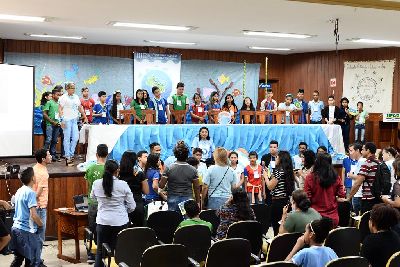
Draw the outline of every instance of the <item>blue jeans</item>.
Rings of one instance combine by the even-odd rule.
[[[40,242],[37,234],[15,228],[13,227],[11,231],[11,236],[12,238],[10,243],[10,247],[14,254],[14,259],[10,266],[13,267],[20,267],[25,259],[26,265],[24,266],[35,267],[40,266],[40,259],[39,250]]]
[[[41,256],[42,251],[44,242],[45,240],[46,222],[47,216],[47,208],[38,208],[37,211],[37,213],[41,220],[43,224],[43,226],[38,228],[37,234],[39,238],[39,255]],[[40,260],[41,263],[40,257],[39,259],[37,259]]]
[[[360,214],[361,210],[361,197],[354,197],[352,198],[353,212],[357,215],[362,215]]]
[[[356,142],[358,140],[362,142],[364,142],[365,130],[365,124],[356,124],[355,127],[355,138]],[[359,133],[360,131],[360,135],[361,135],[359,139]]]
[[[229,198],[221,197],[209,197],[208,202],[207,208],[210,209],[217,210],[227,202]]]
[[[50,125],[52,126],[47,125],[46,130],[46,136],[45,145],[45,149],[49,150],[49,151],[53,158],[56,156],[56,146],[59,134],[60,134],[60,128],[62,127]]]
[[[69,159],[74,155],[75,149],[78,141],[79,135],[78,127],[77,122],[77,118],[75,119],[69,120],[64,122],[65,126],[63,130],[64,134],[64,141],[63,139],[65,153],[65,157]]]
[[[175,211],[179,212],[180,214],[180,208],[179,210],[178,204],[187,200],[192,199],[192,197],[190,196],[180,196],[168,195],[167,202],[168,206],[168,210]]]

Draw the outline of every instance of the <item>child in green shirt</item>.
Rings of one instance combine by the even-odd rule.
[[[200,209],[196,201],[192,200],[186,200],[184,204],[184,209],[188,218],[180,223],[178,227],[178,228],[186,226],[195,225],[204,225],[208,227],[209,227],[210,231],[212,231],[212,224],[209,222],[199,219]]]

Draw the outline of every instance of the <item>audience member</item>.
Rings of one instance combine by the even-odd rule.
[[[125,108],[121,98],[121,92],[118,90],[113,93],[110,113],[110,117],[111,117],[110,121],[114,124],[119,124],[124,122],[124,117],[121,113],[121,111],[125,110]]]
[[[271,140],[269,144],[269,153],[266,154],[262,156],[261,161],[261,165],[263,165],[272,169],[274,169],[276,164],[276,158],[278,154],[279,148],[279,146],[278,141],[274,140]]]
[[[353,118],[353,116],[350,112],[349,107],[349,102],[348,98],[344,97],[340,100],[341,105],[339,109],[339,117],[338,122],[342,129],[343,143],[344,141],[345,150],[348,151],[349,142],[350,126],[350,122]]]
[[[271,175],[269,176],[267,171],[265,170],[263,175],[265,180],[266,185],[271,192],[272,199],[271,208],[271,222],[275,236],[279,231],[279,221],[281,218],[283,209],[288,203],[289,198],[294,190],[294,186],[295,180],[293,170],[293,164],[289,152],[280,150],[276,158],[276,166]]]
[[[400,209],[400,158],[398,158],[394,161],[393,165],[395,173],[396,181],[393,185],[392,189],[391,196],[382,196],[382,201],[385,203],[389,204],[393,207],[399,209]]]
[[[231,124],[235,124],[236,122],[236,115],[238,111],[238,109],[234,101],[234,99],[232,95],[231,94],[227,94],[225,97],[225,101],[222,107],[222,111],[226,111],[230,113],[231,117]]]
[[[199,219],[200,209],[196,201],[192,200],[188,200],[184,202],[184,209],[188,218],[180,223],[178,227],[179,228],[192,225],[203,225],[209,227],[210,231],[212,231],[212,224],[209,222]]]
[[[196,158],[199,162],[198,166],[197,170],[198,169],[200,184],[202,184],[202,181],[205,176],[206,176],[207,172],[207,167],[206,163],[202,161],[202,156],[203,154],[202,149],[197,147],[193,149],[193,154],[194,158]]]
[[[323,118],[323,121],[328,124],[337,124],[340,122],[338,121],[340,118],[340,109],[336,106],[335,105],[335,99],[333,95],[330,95],[328,98],[328,105],[323,109],[321,113]]]
[[[398,210],[382,203],[373,207],[370,214],[369,227],[372,234],[367,236],[362,243],[360,255],[368,260],[371,267],[385,267],[387,262],[392,255],[400,250],[400,239],[397,233],[396,233],[391,229],[398,224],[400,215]]]
[[[310,117],[310,124],[322,124],[322,113],[321,113],[324,108],[324,104],[323,101],[319,100],[319,91],[315,90],[313,93],[313,100],[311,100],[308,104],[309,111]]]
[[[108,124],[110,116],[109,115],[109,111],[106,103],[107,95],[105,91],[101,91],[98,93],[99,101],[98,103],[94,105],[93,110],[93,123],[96,124]]]
[[[365,128],[366,120],[368,120],[369,116],[367,112],[363,109],[363,101],[362,103],[361,101],[357,103],[357,113],[355,117],[355,140],[357,141],[364,142],[365,132]]]
[[[202,158],[201,160],[205,162],[212,157],[215,147],[213,141],[210,137],[209,131],[207,127],[201,127],[199,130],[199,134],[193,140],[191,145],[192,149],[196,148],[200,148],[202,151]]]
[[[157,86],[153,86],[152,88],[152,92],[154,96],[154,98],[150,99],[149,104],[148,102],[149,108],[156,110],[156,123],[159,124],[166,124],[170,116],[169,111],[168,103],[166,99],[161,96],[161,92],[159,88]]]
[[[102,179],[94,181],[91,194],[91,198],[95,199],[98,203],[98,211],[96,219],[97,227],[96,226],[97,238],[97,250],[95,267],[99,267],[103,266],[102,259],[102,243],[108,243],[112,251],[114,251],[118,233],[127,227],[129,222],[128,213],[134,211],[136,206],[131,190],[126,182],[118,179],[119,169],[118,163],[114,160],[107,160],[104,167],[104,173]]]
[[[344,180],[344,184],[346,192],[346,196],[347,198],[350,193],[352,185],[352,178],[348,175],[353,173],[356,168],[358,161],[358,160],[361,156],[361,153],[356,153],[361,151],[362,147],[361,143],[351,144],[351,149],[349,146],[349,156],[345,157],[343,160],[342,176],[340,177],[345,177]]]
[[[243,173],[244,167],[238,160],[238,153],[235,151],[231,151],[229,154],[229,161],[231,169],[233,170],[236,176],[236,187],[240,187],[241,186],[240,182],[242,173]]]
[[[140,171],[144,173],[145,173],[145,168],[148,156],[148,155],[147,151],[143,150],[137,152],[137,163],[134,168],[135,168],[135,172]]]
[[[37,263],[41,261],[40,256],[41,249],[40,248],[41,244],[38,233],[37,235],[38,228],[42,227],[43,223],[37,213],[37,195],[32,189],[34,182],[34,171],[32,167],[29,167],[21,172],[20,179],[23,185],[17,191],[15,195],[15,212],[13,220],[14,220],[11,232],[11,240],[10,247],[14,254],[14,259],[10,266],[13,267],[20,267],[25,259],[25,266],[41,266]]]
[[[206,121],[207,113],[207,109],[205,105],[202,101],[201,95],[199,93],[195,93],[193,97],[193,103],[190,107],[190,111],[192,123],[205,123]]]
[[[330,154],[324,153],[326,154],[318,154],[312,172],[307,176],[305,181],[304,190],[311,201],[311,207],[320,213],[323,217],[327,217],[332,219],[335,228],[339,222],[338,207],[338,197],[340,201],[344,201],[345,195],[344,187],[340,177],[337,174],[332,164],[332,160]]]
[[[218,209],[216,213],[220,220],[220,223],[217,229],[217,233],[216,235],[218,239],[225,239],[228,229],[230,225],[236,222],[250,220],[255,220],[255,216],[254,212],[250,206],[250,203],[246,193],[242,188],[232,188],[232,194],[228,201],[224,205]]]
[[[232,190],[236,185],[236,176],[230,167],[228,163],[228,155],[226,149],[219,147],[214,150],[213,156],[216,164],[209,167],[206,175],[203,179],[202,199],[208,198],[207,209],[218,209],[228,200],[231,195]],[[202,206],[205,206],[204,202]]]
[[[291,197],[290,203],[283,208],[283,212],[279,229],[279,234],[297,232],[304,233],[307,225],[312,221],[321,219],[321,216],[315,209],[311,208],[311,202],[308,198],[306,193],[302,190],[294,190]]]
[[[246,191],[251,202],[251,204],[262,204],[265,197],[265,184],[263,176],[263,169],[261,165],[257,164],[258,155],[255,151],[251,151],[248,156],[250,163],[244,168],[243,172],[239,186],[245,185]]]
[[[325,267],[327,263],[333,260],[338,258],[335,252],[330,248],[323,245],[325,240],[333,226],[331,219],[327,218],[322,218],[319,220],[315,220],[310,223],[306,226],[304,235],[298,239],[293,249],[287,257],[286,260],[292,262],[298,266],[307,267]],[[305,248],[305,246],[309,246]]]
[[[68,166],[73,166],[74,157],[73,158],[78,139],[79,134],[78,129],[78,110],[83,117],[83,122],[88,124],[88,120],[82,106],[78,96],[75,93],[75,83],[68,83],[66,86],[67,93],[63,95],[59,98],[59,113],[61,126],[63,129],[63,133],[64,139],[63,143],[65,152],[66,164]]]
[[[299,170],[295,171],[295,177],[297,181],[298,185],[298,188],[303,190],[304,188],[305,178],[306,178],[308,174],[312,172],[313,166],[315,162],[316,155],[315,154],[312,150],[307,150],[303,152],[303,168]]]
[[[301,170],[303,167],[303,154],[308,148],[308,147],[307,143],[302,141],[302,142],[299,143],[298,147],[299,153],[294,156],[293,157],[294,169],[297,170]]]
[[[328,153],[328,151],[327,147],[322,145],[323,146],[319,146],[317,149],[317,154],[320,154],[323,153],[321,154]]]
[[[0,217],[0,251],[4,251],[2,250],[7,246],[11,239],[10,233],[9,232],[6,227],[5,222]],[[12,208],[12,207],[7,201],[1,200],[0,201],[0,207],[5,211],[11,210]]]
[[[294,103],[298,110],[301,110],[301,115],[299,118],[299,124],[306,124],[308,120],[308,105],[306,101],[304,99],[304,89],[298,89],[297,97],[298,98],[294,99]]]
[[[350,145],[349,148],[350,158],[355,161],[356,161],[356,165],[351,165],[351,167],[349,171],[346,170],[345,175],[344,173],[343,177],[348,176],[351,180],[351,185],[350,189],[346,195],[347,199],[348,198],[355,179],[356,179],[361,167],[364,163],[366,160],[362,155],[361,153],[362,149],[362,144],[357,142],[355,143]],[[353,211],[356,215],[360,215],[361,209],[362,187],[360,187],[351,200]]]
[[[82,98],[80,98],[80,101],[86,115],[88,119],[88,123],[92,123],[92,113],[95,102],[89,95],[89,88],[85,87],[81,89],[82,94]]]
[[[130,222],[132,227],[142,227],[144,222],[144,205],[143,201],[142,194],[149,194],[149,185],[147,179],[145,175],[142,171],[134,171],[134,167],[136,164],[137,159],[136,157],[136,153],[130,150],[123,152],[120,163],[119,179],[127,183],[133,195],[136,205],[136,207],[134,211],[128,214]]]
[[[146,118],[143,114],[142,111],[148,109],[148,105],[143,96],[144,93],[142,89],[137,89],[135,95],[135,99],[133,99],[130,105],[132,110],[136,111],[134,116],[136,120],[136,123],[141,124],[146,124]]]
[[[166,168],[164,173],[159,184],[159,186],[162,190],[168,182],[168,197],[167,201],[169,210],[179,211],[178,204],[182,202],[192,198],[192,185],[195,195],[195,199],[198,204],[200,204],[199,179],[198,180],[197,170],[186,162],[188,158],[189,154],[189,149],[186,144],[182,141],[178,141],[174,149],[174,154],[177,159],[177,161],[170,166]]]
[[[38,233],[40,243],[39,248],[39,258],[42,254],[43,245],[45,240],[45,236],[47,216],[47,210],[49,190],[48,185],[49,174],[47,169],[47,165],[51,163],[52,158],[48,150],[40,149],[35,152],[35,158],[37,163],[33,166],[34,174],[34,183],[31,189],[36,193],[37,203],[37,214],[40,218],[42,222],[42,227],[38,228],[37,235]],[[40,265],[42,261],[38,263]]]
[[[43,117],[46,122],[45,149],[49,150],[50,153],[54,162],[56,161],[60,162],[61,158],[56,155],[56,145],[58,141],[58,138],[60,134],[61,128],[59,112],[59,105],[58,101],[61,94],[60,89],[53,89],[52,94],[53,96],[51,100],[47,102],[43,108]]]
[[[384,162],[387,166],[390,171],[391,175],[391,180],[392,186],[396,181],[395,173],[393,165],[395,158],[397,154],[397,150],[393,147],[387,147],[382,149],[382,158]]]
[[[146,203],[147,204],[153,201],[156,201],[161,200],[159,193],[159,182],[161,178],[160,169],[160,155],[158,154],[150,154],[147,158],[147,159],[144,170],[146,181],[147,179],[148,186],[147,184],[148,192],[145,197]]]

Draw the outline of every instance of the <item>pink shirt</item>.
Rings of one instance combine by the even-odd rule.
[[[49,175],[46,166],[38,163],[33,167],[35,178],[35,182],[32,188],[36,193],[39,191],[39,188],[44,188],[39,196],[37,196],[38,208],[47,208],[48,202],[48,183]]]

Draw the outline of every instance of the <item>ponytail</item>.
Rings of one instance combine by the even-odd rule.
[[[115,173],[119,168],[119,167],[118,163],[114,160],[107,160],[105,164],[105,167],[102,182],[103,189],[106,196],[110,198],[112,197],[113,183],[113,178]]]

